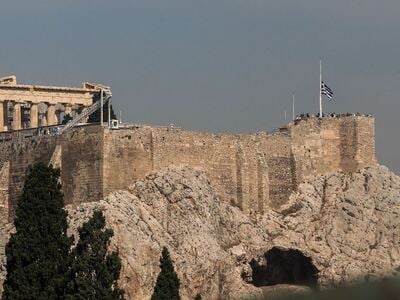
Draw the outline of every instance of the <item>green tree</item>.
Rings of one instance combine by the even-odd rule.
[[[65,274],[68,268],[70,249],[74,239],[67,236],[67,213],[64,208],[63,196],[59,182],[60,171],[42,163],[38,163],[31,167],[27,176],[21,197],[18,202],[14,221],[16,232],[12,234],[5,250],[7,261],[7,273],[4,285],[3,299],[59,299],[64,292],[65,282]]]
[[[160,273],[159,273],[151,300],[180,300],[179,290],[180,286],[180,281],[174,269],[170,256],[168,249],[164,246],[160,260]]]
[[[110,239],[113,235],[112,229],[105,229],[106,222],[102,211],[96,210],[90,220],[83,224],[78,230],[80,239],[72,252],[73,261],[69,276],[70,279],[66,299],[123,299],[123,290],[118,287],[117,279],[118,280],[121,268],[121,262],[117,251],[108,254],[107,249],[110,243]]]

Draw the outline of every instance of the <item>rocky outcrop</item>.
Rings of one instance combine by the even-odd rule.
[[[71,233],[98,208],[103,209],[109,226],[115,230],[111,248],[118,248],[123,264],[120,282],[125,291],[127,299],[149,299],[159,271],[159,258],[162,247],[167,245],[181,282],[181,294],[184,299],[193,299],[198,292],[206,299],[234,299],[244,296],[256,296],[283,290],[297,291],[304,290],[292,285],[301,282],[305,273],[314,275],[319,286],[332,286],[357,280],[392,275],[400,272],[400,178],[384,167],[379,166],[360,170],[350,175],[338,172],[314,178],[300,185],[297,192],[292,194],[287,204],[273,211],[268,211],[263,215],[248,216],[239,209],[228,204],[216,194],[205,173],[185,167],[167,168],[147,176],[145,180],[135,182],[129,189],[112,193],[102,201],[68,207],[71,229]],[[279,266],[292,259],[295,267]],[[284,282],[288,277],[300,279],[296,282]],[[308,264],[310,272],[302,272],[301,267]],[[272,287],[264,287],[269,283],[285,284]],[[293,272],[289,277],[284,272]]]
[[[90,214],[94,207],[104,208],[109,224],[115,230],[114,247],[118,247],[123,261],[121,283],[130,299],[145,299],[150,297],[159,269],[158,264],[161,247],[168,246],[182,284],[182,297],[188,299],[199,293],[207,299],[236,298],[246,295],[260,295],[269,289],[254,287],[254,262],[261,266],[266,264],[265,253],[272,248],[295,249],[311,259],[313,266],[320,271],[317,275],[319,286],[332,286],[355,280],[392,275],[400,271],[400,179],[384,167],[373,167],[350,174],[334,173],[312,179],[300,185],[298,191],[291,195],[289,202],[277,210],[267,212],[262,216],[248,216],[218,198],[204,173],[187,168],[169,168],[150,175],[144,180],[134,183],[128,191],[115,192],[99,203],[84,204],[70,210],[71,223],[78,225]]]
[[[241,278],[241,264],[246,253],[251,253],[253,249],[261,250],[268,246],[268,238],[261,228],[254,225],[252,221],[237,208],[224,203],[218,199],[206,175],[202,172],[186,168],[169,168],[148,176],[145,180],[136,182],[128,191],[114,192],[102,202],[85,204],[68,210],[74,229],[89,216],[94,208],[101,207],[104,211],[109,224],[114,230],[113,245],[118,248],[123,261],[123,268],[121,278],[121,285],[125,290],[128,299],[149,299],[159,272],[159,259],[162,247],[167,245],[181,282],[181,294],[184,299],[193,299],[198,292],[206,299],[226,298],[232,295],[261,295],[262,291],[244,282]]]
[[[299,249],[308,256],[312,258],[314,264],[319,270],[319,283],[324,286],[330,286],[362,279],[378,278],[385,276],[400,274],[400,178],[383,166],[363,169],[355,173],[347,174],[337,172],[316,178],[300,185],[297,193],[291,195],[289,203],[279,209],[272,219],[267,215],[263,219],[265,228],[275,228],[268,234],[273,237],[272,244],[278,246]],[[280,226],[273,227],[277,219]]]

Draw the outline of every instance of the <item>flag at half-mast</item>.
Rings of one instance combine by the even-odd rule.
[[[326,95],[329,100],[333,100],[333,93],[331,89],[322,81],[321,82],[321,95]]]

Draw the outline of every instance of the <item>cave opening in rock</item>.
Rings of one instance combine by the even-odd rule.
[[[249,263],[252,269],[252,284],[258,287],[265,286],[269,286],[279,284],[288,284],[308,286],[314,288],[318,288],[318,269],[313,264],[311,258],[304,255],[301,251],[293,249],[283,249],[275,247],[265,253],[263,262],[259,262],[254,259]]]

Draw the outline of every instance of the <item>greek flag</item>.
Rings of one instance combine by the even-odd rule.
[[[331,89],[322,81],[321,82],[321,95],[326,95],[329,100],[333,100],[333,93]]]

